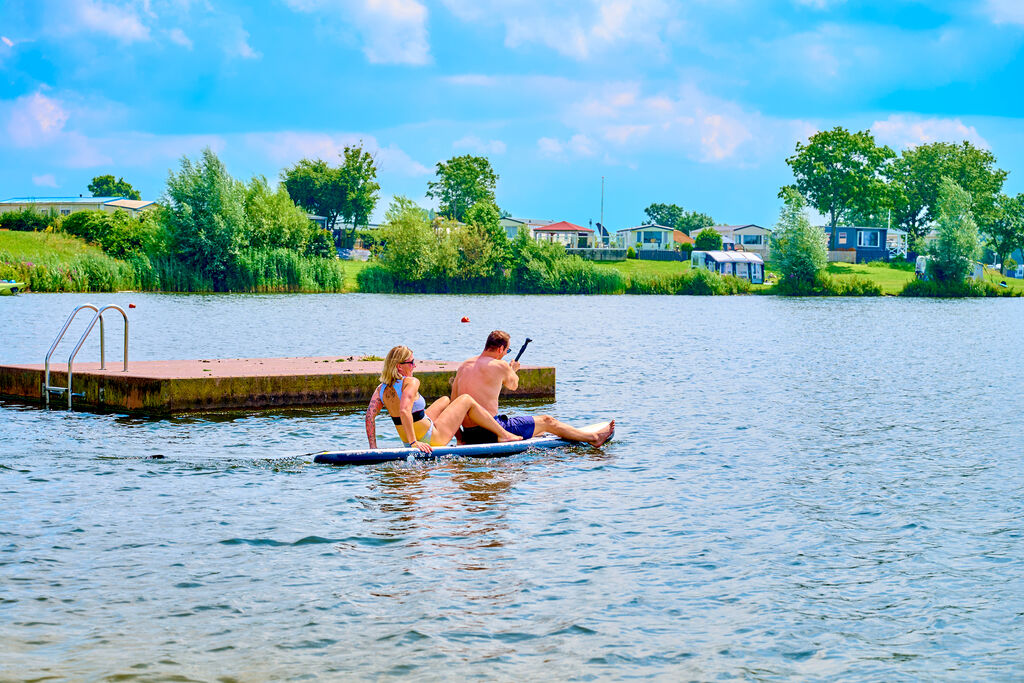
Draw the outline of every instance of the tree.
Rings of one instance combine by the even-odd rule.
[[[1001,268],[1005,272],[1002,265],[1011,254],[1018,249],[1024,249],[1024,192],[1014,197],[1001,194],[996,198],[994,218],[983,228],[988,239],[988,243],[997,256]]]
[[[273,190],[263,176],[257,176],[251,179],[246,189],[244,202],[246,223],[245,243],[248,248],[286,248],[302,253],[308,253],[308,247],[316,232],[323,232],[309,220],[305,211],[293,202],[283,185]]]
[[[919,243],[938,219],[938,196],[942,177],[950,178],[972,195],[974,218],[984,227],[996,218],[996,199],[1008,172],[993,167],[996,160],[991,152],[977,148],[967,141],[958,144],[937,142],[906,149],[885,169],[889,181],[891,202],[893,209],[893,223],[907,231],[913,243]]]
[[[887,202],[887,193],[882,174],[888,161],[895,156],[888,146],[878,147],[869,130],[852,133],[839,126],[831,130],[819,132],[811,136],[807,144],[797,142],[795,154],[785,160],[793,171],[796,181],[795,187],[808,203],[828,219],[834,247],[837,224],[853,211],[866,215],[880,212]],[[780,198],[786,199],[780,191]]]
[[[931,273],[937,281],[959,283],[965,280],[980,252],[979,233],[971,208],[972,200],[971,195],[952,179],[941,178],[937,202],[938,216],[938,239],[933,247],[930,267]]]
[[[714,221],[709,215],[693,211],[688,211],[678,205],[653,203],[643,210],[647,217],[648,222],[673,228],[682,231],[688,235],[693,231],[714,225]]]
[[[141,194],[122,178],[115,179],[113,175],[108,175],[95,176],[87,187],[94,197],[123,197],[128,199],[137,200],[141,199]]]
[[[378,199],[379,185],[376,181],[376,169],[374,157],[359,146],[345,146],[341,156],[343,163],[338,167],[331,167],[326,161],[304,159],[282,172],[282,181],[293,201],[311,213],[325,217],[329,229],[336,230],[338,219],[350,226],[345,237],[352,238],[359,227],[365,227]]]
[[[467,212],[466,223],[481,232],[492,246],[493,252],[493,261],[489,266],[493,268],[509,268],[513,258],[511,243],[507,236],[505,229],[500,224],[500,211],[497,206],[490,202],[482,201],[473,205]]]
[[[434,265],[437,240],[429,222],[427,212],[405,197],[396,195],[385,214],[385,220],[382,230],[385,246],[382,255],[382,260],[386,268],[398,279],[409,281],[421,280],[430,272]]]
[[[377,204],[380,186],[376,181],[377,170],[374,157],[360,146],[346,146],[342,152],[343,163],[340,169],[341,181],[345,197],[340,214],[343,221],[351,226],[347,234],[347,238],[352,238],[357,228],[368,226],[369,218]]]
[[[244,211],[246,186],[229,175],[224,165],[210,148],[205,148],[199,161],[194,163],[187,157],[182,157],[180,172],[169,172],[166,194],[167,213],[166,220],[172,248],[182,260],[213,280],[216,289],[223,289],[228,275],[246,241],[246,219]]]
[[[813,285],[827,264],[827,239],[823,230],[810,224],[805,211],[806,200],[794,188],[784,188],[782,195],[784,202],[771,237],[771,251],[773,259],[780,272],[782,280],[790,291],[799,291]]]
[[[718,232],[709,227],[701,230],[695,239],[694,249],[700,251],[721,250],[723,245],[722,235]]]
[[[450,158],[447,162],[437,162],[436,173],[437,180],[428,182],[427,196],[439,200],[439,213],[455,220],[463,222],[469,209],[478,202],[485,201],[495,204],[495,188],[498,177],[493,170],[488,158],[467,155]]]

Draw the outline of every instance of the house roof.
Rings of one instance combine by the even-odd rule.
[[[504,220],[532,226],[547,226],[555,222],[551,220],[539,219],[529,219],[510,217],[504,217],[500,220]]]
[[[132,210],[140,210],[156,204],[155,201],[122,199],[119,199],[106,202],[103,205]]]
[[[673,238],[676,243],[695,244],[695,240],[687,235],[683,232],[679,230],[673,230]]]
[[[653,224],[646,224],[618,230],[619,233],[640,230],[652,230],[671,231],[675,230],[671,227],[652,223]]]
[[[25,203],[58,203],[69,204],[76,203],[99,204],[105,204],[112,201],[126,199],[122,197],[83,197],[75,196],[73,197],[18,197],[0,201],[0,203],[6,204]]]
[[[546,226],[534,229],[534,232],[578,232],[593,233],[594,231],[590,228],[577,225],[564,221],[559,221],[559,222],[546,225]]]
[[[752,252],[738,251],[723,251],[714,250],[710,251],[696,251],[692,254],[705,254],[713,260],[720,263],[725,262],[740,262],[763,263],[763,259],[757,254]]]

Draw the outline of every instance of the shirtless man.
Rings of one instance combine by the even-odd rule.
[[[498,414],[499,395],[503,386],[515,391],[519,382],[518,371],[521,365],[516,361],[508,362],[503,359],[509,351],[510,338],[507,332],[497,330],[489,333],[482,353],[463,362],[458,369],[452,387],[452,401],[462,394],[470,394],[506,430],[525,439],[549,433],[571,441],[586,442],[596,447],[600,446],[609,439],[614,431],[614,420],[605,428],[597,432],[584,431],[565,424],[548,415],[530,416],[507,416]],[[479,426],[467,416],[463,421],[462,442],[469,444],[495,442],[494,435]]]

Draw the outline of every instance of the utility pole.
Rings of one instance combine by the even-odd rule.
[[[603,217],[604,203],[604,184],[605,178],[603,175],[601,178],[601,199],[600,220],[600,224],[602,228],[606,229],[605,226]]]

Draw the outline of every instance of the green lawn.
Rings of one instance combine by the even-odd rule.
[[[29,261],[46,259],[72,257],[86,254],[103,255],[102,249],[98,246],[88,245],[81,239],[56,233],[34,232],[25,232],[0,230],[0,252],[6,252],[20,261]]]
[[[690,269],[691,265],[690,261],[661,261],[629,259],[619,262],[607,262],[593,261],[594,265],[600,268],[615,269],[625,276],[641,275],[645,276],[678,275]]]
[[[871,280],[880,286],[885,294],[898,294],[906,284],[914,279],[915,275],[912,267],[907,268],[908,264],[901,267],[895,267],[884,262],[873,262],[860,264],[838,263],[830,263],[827,268],[828,274],[838,280],[846,280],[857,276]]]
[[[359,292],[357,279],[358,273],[370,265],[370,262],[356,261],[343,261],[344,277],[344,292]]]

